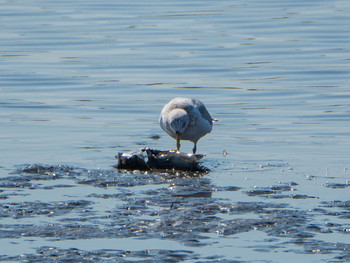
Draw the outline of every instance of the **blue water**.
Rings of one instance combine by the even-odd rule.
[[[220,120],[211,133],[198,142],[198,152],[207,155],[202,163],[212,170],[206,177],[216,186],[238,186],[240,191],[220,191],[213,195],[233,203],[239,201],[286,203],[293,209],[308,211],[325,206],[324,202],[349,201],[350,97],[350,2],[345,0],[277,1],[151,1],[50,1],[30,0],[26,2],[3,0],[0,11],[0,177],[6,177],[21,165],[37,163],[55,165],[63,164],[86,169],[110,169],[116,162],[114,157],[117,153],[144,147],[163,149],[175,149],[175,142],[161,130],[158,124],[159,113],[163,105],[176,96],[194,97],[202,100],[213,117]],[[315,262],[332,260],[344,252],[324,250],[310,252],[286,240],[266,241],[269,237],[263,232],[251,231],[227,237],[216,234],[209,235],[210,245],[202,247],[188,247],[180,242],[156,239],[138,240],[137,248],[133,249],[135,240],[121,241],[122,249],[128,250],[173,248],[193,251],[203,258],[221,254],[223,259],[266,262],[285,262],[299,258]],[[98,244],[99,249],[110,248],[109,239],[92,239],[72,244],[37,237],[30,241],[23,238],[1,240],[1,255],[36,254],[35,249],[45,244],[66,249],[70,246],[89,251]],[[0,202],[4,204],[29,200],[63,201],[71,197],[84,199],[88,195],[102,190],[95,187],[88,187],[72,183],[74,188],[61,188],[49,190],[23,190],[24,195],[12,195]],[[312,223],[321,226],[330,222],[340,224],[339,231],[317,235],[314,239],[319,241],[349,244],[348,207],[336,208],[343,216],[310,213]],[[274,199],[259,195],[246,195],[250,191],[288,182],[298,183],[292,193],[316,197],[303,199],[284,198]],[[25,222],[37,225],[45,224],[54,219],[31,217]],[[16,219],[2,218],[1,224],[16,224]],[[191,151],[192,143],[182,142],[183,151]],[[272,242],[275,248],[251,250]],[[3,188],[4,194],[15,193],[20,190]],[[154,135],[162,136],[158,141],[150,138]],[[114,188],[107,188],[103,192],[114,192]],[[136,187],[133,192],[145,191]],[[336,183],[343,187],[330,187]],[[109,208],[115,206],[110,200]],[[102,200],[89,199],[97,203]]]

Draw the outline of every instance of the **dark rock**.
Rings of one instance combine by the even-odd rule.
[[[116,157],[118,160],[118,165],[115,167],[119,169],[138,170],[150,170],[150,168],[146,163],[145,158],[142,151],[138,150],[140,151],[134,151],[127,153],[119,153]]]
[[[129,153],[119,153],[116,157],[118,160],[118,164],[114,167],[118,169],[137,170],[174,170],[196,172],[207,172],[210,170],[200,164],[199,160],[203,158],[204,155],[183,153],[174,151],[161,151],[161,150],[145,148],[140,150],[128,152]]]

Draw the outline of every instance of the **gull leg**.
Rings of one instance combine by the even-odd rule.
[[[194,142],[193,154],[195,154],[197,149],[197,142]]]
[[[176,137],[177,147],[177,152],[180,152],[180,134],[178,133],[176,133]]]

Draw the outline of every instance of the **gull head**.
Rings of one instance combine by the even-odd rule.
[[[173,109],[169,114],[170,129],[171,129],[173,134],[176,135],[173,137],[181,136],[186,131],[189,121],[188,115],[186,111],[182,109]]]

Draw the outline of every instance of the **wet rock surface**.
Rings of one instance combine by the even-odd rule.
[[[213,245],[219,238],[233,238],[240,234],[256,231],[266,234],[265,244],[254,248],[255,251],[274,251],[279,249],[299,254],[325,254],[331,260],[350,261],[350,245],[342,242],[326,242],[327,235],[334,233],[347,236],[350,232],[349,225],[338,220],[350,219],[350,201],[317,202],[313,209],[304,210],[290,205],[287,201],[292,199],[311,200],[317,201],[317,196],[300,194],[295,190],[299,185],[295,182],[282,182],[276,185],[248,189],[237,186],[215,186],[209,177],[184,173],[173,174],[157,172],[151,172],[107,170],[90,170],[65,166],[39,165],[35,164],[20,167],[7,177],[1,178],[0,229],[0,239],[24,240],[43,239],[52,242],[75,240],[131,239],[155,241],[174,241],[187,249],[150,249],[146,250],[100,249],[61,248],[57,246],[38,246],[34,252],[15,255],[1,254],[0,261],[36,261],[41,262],[64,261],[87,262],[105,261],[112,262],[126,262],[130,260],[141,262],[169,262],[190,261],[207,262],[227,259],[219,254],[207,256],[197,253],[196,249]],[[59,195],[53,200],[25,200],[29,191],[53,191],[63,189],[76,189],[80,186],[88,188],[79,195],[69,194]],[[247,196],[247,201],[234,202],[218,196],[224,193],[240,193]],[[324,218],[319,222],[318,217]]]

